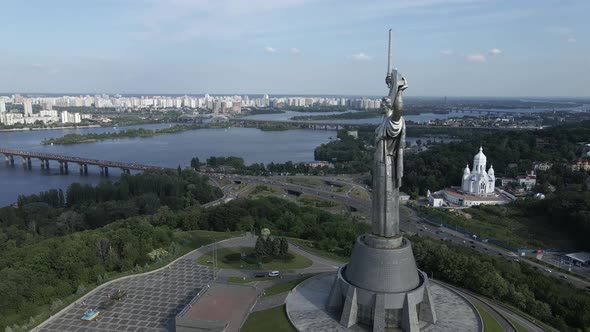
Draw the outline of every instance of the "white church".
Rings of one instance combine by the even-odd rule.
[[[474,156],[473,163],[473,169],[469,170],[469,165],[466,166],[463,172],[461,187],[455,187],[447,188],[432,194],[428,190],[427,197],[430,205],[436,207],[441,207],[445,206],[452,207],[471,207],[469,206],[488,204],[486,205],[503,204],[508,203],[510,200],[503,196],[501,192],[495,188],[495,176],[493,166],[486,170],[487,158],[483,152],[483,147],[480,147],[479,152]]]

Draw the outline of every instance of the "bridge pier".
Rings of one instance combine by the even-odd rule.
[[[100,170],[100,174],[106,176],[104,177],[108,177],[109,173],[108,172],[108,167],[104,166],[100,166],[101,172]]]
[[[87,175],[88,173],[88,168],[87,164],[79,164],[79,167],[80,175]]]
[[[68,174],[68,163],[65,161],[59,161],[60,167],[60,173],[65,174],[63,173]]]
[[[31,162],[31,158],[29,157],[21,156],[22,158],[22,164],[24,169],[31,169],[32,167]]]
[[[14,156],[12,155],[5,155],[5,159],[7,164],[14,165]]]
[[[41,168],[42,170],[45,169],[45,160],[41,159],[40,158],[41,164]]]
[[[125,168],[121,168],[122,172],[122,173],[126,174],[130,174],[130,170]]]
[[[45,167],[48,171],[49,169],[49,161],[47,158],[45,161]]]

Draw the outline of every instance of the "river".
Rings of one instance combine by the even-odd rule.
[[[129,138],[70,145],[60,145],[48,146],[39,144],[43,139],[62,136],[69,133],[98,133],[139,127],[153,129],[168,127],[171,124],[156,124],[116,128],[94,128],[34,131],[0,132],[0,147],[4,148],[107,160],[129,162],[168,167],[188,166],[192,157],[198,157],[202,161],[211,156],[238,156],[243,158],[247,164],[258,162],[264,163],[293,161],[297,162],[314,160],[314,149],[321,144],[329,142],[330,138],[336,136],[334,131],[295,130],[283,131],[263,131],[251,128],[202,129],[145,138]],[[31,194],[50,189],[65,188],[72,182],[97,183],[101,180],[98,167],[89,166],[89,176],[80,176],[77,165],[70,165],[70,174],[64,175],[60,174],[57,162],[50,162],[50,171],[42,171],[38,160],[33,160],[32,170],[26,170],[22,167],[20,158],[15,158],[14,168],[0,161],[0,207],[13,203],[19,194]],[[118,169],[111,169],[109,178],[114,179],[121,173]]]
[[[39,142],[45,139],[73,133],[81,134],[110,132],[136,128],[157,129],[172,126],[172,124],[152,124],[112,128],[114,127],[24,131],[0,132],[0,147],[10,149],[31,151],[70,156],[135,163],[175,168],[179,165],[183,167],[188,166],[191,158],[196,157],[203,161],[212,156],[238,156],[244,158],[246,164],[257,163],[314,161],[314,148],[337,136],[335,131],[301,129],[284,131],[262,131],[254,128],[202,129],[144,138],[126,138],[71,145],[43,145]],[[15,165],[11,166],[0,160],[0,207],[14,203],[20,194],[28,195],[51,189],[64,189],[73,182],[95,184],[106,178],[100,176],[98,167],[89,165],[89,173],[86,177],[79,174],[78,164],[69,165],[69,174],[60,174],[58,162],[50,162],[50,170],[41,170],[39,160],[33,159],[32,170],[26,170],[21,163],[21,158],[15,156]],[[109,169],[110,179],[115,179],[121,174],[119,169]],[[414,144],[419,137],[407,137],[406,140]],[[269,114],[262,117],[273,118],[286,114]]]
[[[582,111],[588,109],[590,105],[585,104],[575,107],[545,108],[523,108],[503,109],[499,108],[479,109],[475,108],[458,111],[454,111],[447,113],[425,113],[410,115],[404,115],[404,119],[410,121],[417,123],[426,123],[433,120],[463,117],[468,116],[476,116],[493,115],[500,116],[546,112],[577,111]],[[245,119],[249,119],[273,121],[294,121],[290,118],[297,116],[329,115],[359,112],[355,110],[344,112],[304,112],[286,111],[282,113],[264,114],[253,115],[244,117]],[[375,117],[363,119],[336,119],[318,120],[338,124],[377,124],[381,122],[381,117]]]
[[[357,112],[359,111],[339,112],[304,112],[286,111],[283,113],[261,114],[243,117],[245,119],[249,119],[273,121],[292,121],[291,118],[295,116],[304,116],[327,115],[341,114],[346,113]],[[446,119],[452,117],[462,117],[467,114],[452,112],[447,114],[441,113],[425,113],[414,115],[404,115],[404,119],[419,123],[423,123],[437,119]],[[381,122],[381,117],[373,117],[375,118],[357,119],[339,119],[319,120],[324,121],[337,124],[377,124]]]

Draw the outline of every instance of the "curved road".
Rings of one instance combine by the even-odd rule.
[[[462,289],[440,281],[434,281],[452,289],[465,297],[474,304],[484,307],[498,322],[502,327],[504,331],[516,331],[508,319],[516,322],[524,327],[528,332],[543,332],[545,330],[534,322],[515,313],[506,306],[469,291]]]
[[[442,227],[434,226],[418,216],[414,210],[406,206],[400,205],[400,229],[407,233],[423,235],[439,240],[448,241],[457,244],[469,247],[474,250],[491,255],[495,255],[503,257],[509,261],[528,264],[535,268],[541,273],[569,283],[578,288],[590,291],[590,283],[577,277],[549,269],[545,266],[527,259],[522,259],[512,252],[492,245],[471,239],[463,234],[452,229]],[[278,186],[286,190],[314,195],[327,199],[336,200],[346,206],[368,214],[370,213],[370,201],[364,200],[349,196],[349,193],[343,194],[306,186],[284,182],[280,177],[258,177],[254,176],[230,175],[233,179],[255,183],[270,184]],[[314,178],[342,184],[353,185],[365,189],[367,188],[351,181],[345,181],[340,178],[313,176],[302,176],[298,178]]]

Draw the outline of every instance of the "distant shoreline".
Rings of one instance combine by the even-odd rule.
[[[95,128],[102,127],[99,125],[85,125],[83,126],[64,126],[58,127],[38,128],[33,128],[29,127],[25,128],[2,129],[0,129],[0,132],[4,132],[23,131],[44,130],[50,130],[69,129],[90,128]]]

